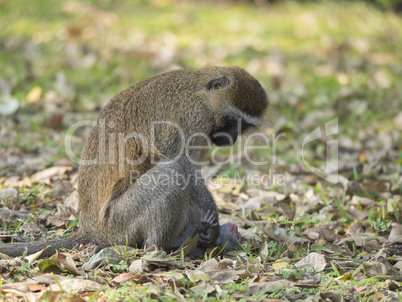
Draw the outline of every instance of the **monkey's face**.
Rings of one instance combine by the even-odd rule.
[[[211,133],[211,138],[212,142],[218,146],[222,147],[231,146],[236,142],[238,136],[245,130],[251,126],[251,125],[244,120],[238,119],[227,119],[223,125],[214,130],[212,134]]]
[[[218,146],[232,146],[236,141],[238,136],[242,134],[247,128],[258,128],[261,124],[261,119],[268,104],[267,96],[264,90],[258,81],[243,69],[236,67],[215,67],[205,71],[207,80],[206,88],[211,94],[211,98],[214,110],[214,114],[215,124],[210,134],[211,141]]]

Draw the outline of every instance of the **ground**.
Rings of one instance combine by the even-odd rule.
[[[145,251],[122,246],[99,251],[88,245],[76,251],[43,258],[41,254],[19,258],[2,257],[0,261],[0,299],[55,300],[178,300],[203,301],[228,300],[255,301],[302,300],[321,301],[402,301],[402,233],[401,221],[402,161],[402,19],[391,11],[382,11],[360,2],[318,2],[312,3],[280,2],[266,6],[264,1],[246,2],[137,1],[0,1],[0,167],[1,239],[5,242],[68,236],[77,229],[78,220],[76,188],[79,156],[91,122],[111,97],[134,83],[164,71],[179,67],[198,69],[211,65],[243,67],[260,80],[269,95],[271,104],[261,136],[249,140],[245,137],[232,149],[212,149],[210,164],[203,169],[220,211],[221,221],[236,223],[242,230],[244,251],[226,254],[217,249],[208,251],[202,259],[189,258],[182,252],[170,255],[160,251]]]

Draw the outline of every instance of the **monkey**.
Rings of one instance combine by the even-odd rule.
[[[123,244],[135,247],[144,247],[151,244],[166,250],[175,248],[187,238],[195,233],[199,234],[199,247],[228,244],[235,246],[240,237],[236,226],[232,224],[220,226],[215,202],[202,177],[199,168],[212,144],[222,147],[232,146],[239,136],[262,125],[264,114],[269,104],[266,92],[256,79],[240,67],[210,67],[197,71],[182,69],[165,72],[135,84],[113,97],[98,115],[84,144],[78,174],[78,186],[80,217],[79,231],[68,238],[39,242],[7,244],[0,245],[0,252],[13,256],[20,255],[25,251],[32,253],[49,246],[47,251],[49,255],[60,249],[72,249],[78,244],[91,243],[104,247]]]

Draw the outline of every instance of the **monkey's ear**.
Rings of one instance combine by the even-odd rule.
[[[217,78],[212,80],[208,82],[207,87],[208,90],[214,90],[222,88],[229,85],[230,83],[229,79],[224,76],[223,77]]]

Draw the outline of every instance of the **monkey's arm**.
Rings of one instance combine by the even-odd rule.
[[[191,163],[186,160],[182,160],[180,163],[188,173],[189,178],[189,182],[191,186],[190,191],[190,201],[194,206],[200,210],[201,216],[200,226],[198,226],[199,239],[200,245],[207,246],[213,245],[219,235],[219,224],[217,212],[217,207],[211,193],[208,189],[200,172]]]
[[[214,240],[210,238],[212,234],[210,230],[216,227],[214,212],[209,211],[206,213],[202,212],[199,226],[198,224],[190,223],[187,227],[180,235],[172,244],[172,248],[175,249],[179,248],[187,238],[192,238],[198,234],[199,236],[199,246],[208,246],[208,244],[204,244],[204,242]],[[200,240],[202,236],[203,240]]]

